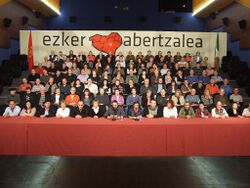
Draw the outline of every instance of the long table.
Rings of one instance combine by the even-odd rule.
[[[143,119],[140,121],[135,121],[128,119],[113,121],[105,119],[99,119],[87,118],[81,119],[67,118],[63,119],[53,118],[25,118],[21,117],[11,118],[6,118],[0,117],[0,155],[42,155],[77,156],[250,156],[250,119],[246,118],[206,119],[167,119],[163,118],[155,119]]]

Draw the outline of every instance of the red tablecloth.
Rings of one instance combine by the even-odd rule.
[[[64,119],[51,118],[47,119],[37,118],[24,118],[20,117],[14,118],[4,118],[0,117],[0,154],[5,155],[13,154],[20,155],[52,155],[75,156],[192,156],[216,156],[250,156],[250,119],[244,118],[212,119],[143,119],[139,122],[127,119],[114,122],[106,119],[93,119],[89,118],[79,119],[68,118]]]

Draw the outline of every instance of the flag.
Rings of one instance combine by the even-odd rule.
[[[33,50],[32,41],[32,33],[30,30],[28,45],[28,67],[30,71],[34,66]]]
[[[214,70],[218,72],[220,70],[220,66],[219,51],[219,33],[217,33],[216,43],[215,52],[214,66]]]

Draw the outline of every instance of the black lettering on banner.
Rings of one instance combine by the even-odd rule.
[[[181,44],[180,43],[181,39],[177,37],[172,38],[176,40],[173,44],[174,47],[180,47]]]
[[[131,37],[129,36],[125,36],[124,35],[124,40],[123,45],[126,46],[131,46]],[[127,39],[129,40],[125,40],[125,39]]]
[[[69,36],[65,37],[64,36],[64,32],[62,32],[62,45],[63,47],[65,42],[67,45],[68,47],[69,45],[68,40]]]
[[[150,37],[144,37],[143,40],[143,45],[148,47],[149,45],[150,47]]]
[[[185,34],[183,34],[182,37],[182,47],[185,47]]]
[[[45,35],[43,38],[43,45],[46,46],[50,46],[51,38],[49,35]]]
[[[60,37],[58,36],[53,36],[54,39],[55,37],[54,43],[53,41],[53,46],[60,46],[59,42],[58,44],[57,42],[58,42]]]
[[[163,47],[162,42],[163,37],[162,37],[160,33],[159,38],[159,46],[162,47]]]
[[[163,37],[162,37],[160,33],[159,38],[159,46],[162,47],[163,47],[162,42]]]
[[[171,45],[169,44],[172,38],[173,37],[165,37],[166,42],[165,43],[165,47],[171,47]]]
[[[86,37],[85,36],[81,36],[81,46],[85,45],[84,44],[83,41]]]
[[[136,33],[134,31],[134,42],[133,40],[134,46],[141,46],[141,37],[140,36],[136,36]],[[138,45],[136,42],[137,40],[135,39],[138,39]]]
[[[175,48],[183,47],[194,48],[194,47],[198,48],[202,48],[203,46],[203,42],[202,38],[197,38],[187,37],[186,34],[181,34],[180,37],[163,36],[162,34],[157,35],[159,36],[154,36],[152,37],[148,36],[142,37],[135,32],[133,32],[133,36],[124,36],[123,39],[123,45],[126,46],[131,46],[140,47],[138,46],[153,47],[157,46],[160,47],[177,47]],[[62,31],[60,35],[54,35],[52,36],[48,35],[44,35],[42,40],[44,40],[42,42],[44,46],[83,46],[84,44],[84,40],[87,36],[82,36],[78,37],[77,35],[72,35],[74,36],[67,35]]]
[[[156,46],[155,45],[155,39],[156,41],[158,37],[154,37],[152,38],[153,40],[152,47]]]
[[[203,42],[201,38],[196,38],[197,43],[196,41],[195,46],[197,48],[202,48],[203,44]]]
[[[194,42],[194,39],[192,38],[187,38],[186,45],[187,43],[187,47],[194,47],[194,44],[193,46]]]
[[[76,36],[72,36],[71,38],[71,42],[72,46],[78,46],[79,38]]]

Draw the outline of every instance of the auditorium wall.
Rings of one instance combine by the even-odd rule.
[[[217,14],[215,19],[211,19],[211,17],[208,21],[208,30],[211,31],[220,32],[224,31],[228,32],[228,40],[227,45],[229,51],[232,51],[233,55],[238,56],[240,57],[241,61],[245,61],[248,62],[248,66],[250,67],[250,34],[249,36],[250,30],[250,8],[238,3],[235,3],[224,9]],[[238,21],[243,20],[241,19],[245,19],[247,21],[247,25],[246,29],[240,29],[239,26]],[[223,25],[222,19],[224,18],[228,18],[229,20],[228,26]]]
[[[39,28],[43,27],[43,21],[40,17],[40,19],[36,18],[33,12],[29,9],[25,7],[17,2],[13,1],[10,1],[0,6],[0,63],[5,59],[9,58],[10,54],[14,53],[18,53],[17,52],[19,48],[19,40],[18,42],[19,36],[19,30],[22,29],[29,29],[29,25],[23,25],[22,22],[22,17],[25,16],[29,17],[29,21],[28,23],[33,26]],[[9,28],[4,27],[3,20],[4,18],[8,18],[12,20],[11,24]]]
[[[180,13],[176,14],[170,13],[163,13],[158,11],[158,1],[154,0],[150,0],[144,1],[145,0],[127,1],[129,3],[127,4],[121,1],[101,1],[96,0],[88,1],[87,0],[77,1],[74,2],[70,0],[61,0],[61,15],[46,19],[46,29],[77,29],[81,30],[92,29],[108,29],[135,30],[169,30],[192,31],[205,31],[206,27],[204,22],[201,18],[193,17],[191,13]],[[69,16],[76,16],[77,20],[76,23],[69,23]],[[174,20],[175,16],[180,16],[182,20],[179,23],[175,23]],[[105,15],[111,17],[111,22],[105,22],[104,19]],[[140,17],[145,17],[145,22],[140,22]],[[123,10],[127,7],[128,5],[128,10]],[[143,8],[139,6],[143,4]],[[118,6],[118,9],[113,7]]]

